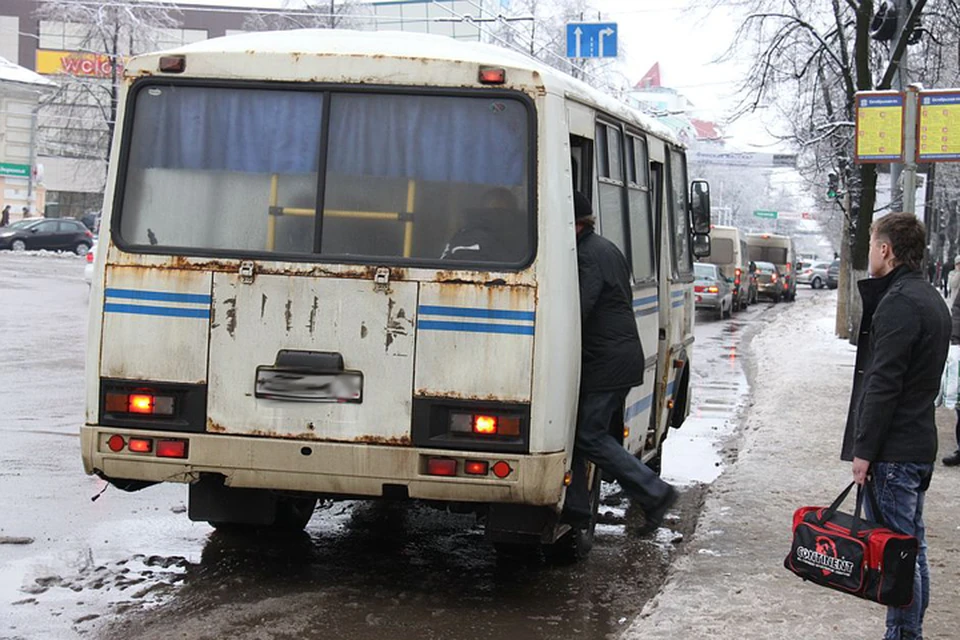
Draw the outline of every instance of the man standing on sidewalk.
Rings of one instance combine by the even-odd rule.
[[[926,240],[924,225],[911,213],[893,213],[876,220],[872,226],[869,253],[869,279],[858,282],[863,304],[852,394],[842,449],[842,459],[853,462],[853,480],[862,486],[869,477],[876,494],[880,514],[868,513],[868,517],[920,540],[912,604],[902,608],[888,607],[884,640],[921,640],[923,616],[929,602],[929,574],[923,518],[924,495],[930,483],[937,451],[937,432],[934,406],[949,345],[951,326],[949,313],[939,293],[926,282],[920,270]]]
[[[629,389],[643,382],[644,357],[633,311],[631,278],[628,263],[616,245],[594,233],[594,220],[589,200],[582,193],[574,192],[582,333],[582,361],[575,448],[572,467],[573,475],[563,514],[564,520],[582,528],[589,525],[590,513],[585,459],[593,462],[601,469],[614,477],[634,503],[642,507],[646,521],[638,533],[642,535],[656,530],[677,497],[677,491],[625,449],[611,433],[611,427],[622,430],[624,403]]]

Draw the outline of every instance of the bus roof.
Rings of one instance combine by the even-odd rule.
[[[444,61],[519,69],[538,73],[545,89],[593,105],[677,146],[684,146],[670,128],[653,118],[586,84],[525,54],[506,48],[483,43],[459,41],[446,36],[395,31],[369,31],[330,29],[297,29],[299,30],[253,32],[209,39],[162,52],[166,54],[274,54],[295,56],[347,56]],[[156,68],[155,62],[160,52],[133,57],[125,66],[125,71],[134,75],[140,70],[149,72]]]

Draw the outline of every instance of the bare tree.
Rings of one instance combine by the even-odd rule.
[[[250,31],[288,30],[306,28],[360,28],[369,24],[373,17],[369,3],[352,0],[315,0],[294,3],[289,0],[284,0],[284,7],[278,10],[258,11],[251,14],[244,20],[244,28]]]
[[[838,309],[838,335],[849,336],[850,320],[858,314],[847,312],[846,303],[857,305],[860,298],[850,295],[852,276],[866,273],[870,223],[876,210],[877,166],[870,164],[853,165],[855,94],[859,91],[891,88],[908,43],[915,41],[916,52],[910,55],[911,66],[904,68],[911,80],[935,84],[945,73],[946,37],[957,32],[957,0],[915,0],[905,17],[901,38],[885,41],[871,39],[871,27],[875,9],[874,0],[746,0],[742,5],[746,12],[730,55],[739,54],[746,45],[755,57],[743,86],[742,114],[764,106],[773,106],[790,115],[791,131],[785,136],[799,148],[802,158],[801,171],[822,193],[827,172],[837,172],[846,197],[838,203],[843,209],[843,231],[840,305]],[[921,23],[920,15],[929,18]]]
[[[87,57],[87,66],[79,69],[76,58],[65,58],[63,72],[57,79],[59,90],[43,100],[39,121],[39,147],[42,152],[60,156],[102,161],[98,177],[101,182],[105,179],[105,165],[115,129],[124,58],[129,55],[157,49],[164,40],[165,31],[179,27],[178,11],[172,5],[161,2],[142,3],[131,0],[112,0],[108,3],[85,0],[49,0],[42,3],[36,13],[38,19],[61,27],[66,41],[63,47]]]

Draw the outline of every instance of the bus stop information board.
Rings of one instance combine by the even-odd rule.
[[[960,91],[939,91],[920,92],[919,97],[917,161],[922,162],[953,160],[960,160]]]
[[[856,107],[856,162],[865,163],[902,162],[903,156],[904,94],[896,92],[876,92],[874,93],[858,93]]]

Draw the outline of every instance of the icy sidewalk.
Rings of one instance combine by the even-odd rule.
[[[661,593],[651,601],[622,637],[628,639],[668,638],[672,640],[731,639],[879,640],[883,636],[885,608],[805,583],[782,568],[790,545],[792,512],[801,505],[828,505],[850,479],[850,465],[838,459],[852,378],[855,348],[833,336],[836,294],[805,296],[780,315],[751,342],[749,358],[755,363],[755,376],[750,380],[752,396],[741,433],[739,457],[711,487],[698,528],[684,555],[677,561]],[[945,468],[938,461],[925,509],[933,593],[924,628],[926,640],[960,638],[960,470]],[[953,450],[953,413],[942,409],[938,414],[941,453]]]

